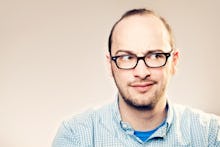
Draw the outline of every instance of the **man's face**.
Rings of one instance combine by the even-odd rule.
[[[168,59],[167,63],[164,67],[156,68],[148,68],[145,64],[143,60],[140,60],[135,68],[127,70],[122,69],[118,69],[114,62],[110,61],[112,73],[117,87],[119,91],[119,97],[123,99],[127,104],[138,109],[153,109],[156,104],[162,99],[164,99],[166,89],[170,76],[174,73],[176,62],[177,57],[172,56],[178,56],[178,54],[171,54],[170,60]],[[171,48],[169,42],[169,34],[160,20],[154,16],[150,15],[135,15],[123,19],[116,27],[113,34],[112,39],[112,48],[111,52],[113,56],[128,54],[134,54],[138,56],[143,56],[152,51],[166,52],[170,52]]]

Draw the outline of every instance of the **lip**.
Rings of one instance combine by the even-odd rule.
[[[141,93],[143,93],[149,91],[153,86],[154,84],[155,86],[156,82],[152,81],[149,82],[137,83],[130,84],[132,85],[129,85],[137,91]]]

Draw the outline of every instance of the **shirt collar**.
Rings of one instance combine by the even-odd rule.
[[[120,125],[124,130],[123,124],[125,123],[123,122],[122,121],[121,116],[119,108],[119,100],[118,95],[115,101],[112,106],[113,118],[115,118],[116,123],[119,124],[120,124]],[[167,125],[166,129],[166,133],[168,131],[173,121],[174,114],[172,113],[174,113],[173,110],[172,102],[171,101],[167,99],[167,105],[166,103],[167,112],[166,125]],[[129,127],[127,128],[130,128],[128,124],[124,125]]]
[[[121,117],[119,107],[119,100],[118,95],[114,103],[113,104],[112,108],[113,116],[116,120],[116,122],[120,124],[122,120]]]
[[[167,99],[167,106],[166,104],[167,110],[167,116],[166,121],[167,125],[167,129],[169,129],[173,121],[174,114],[173,109],[173,105],[171,101]]]

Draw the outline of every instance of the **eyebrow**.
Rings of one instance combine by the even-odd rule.
[[[136,55],[133,51],[124,49],[121,49],[117,50],[115,54],[117,55],[118,53],[123,52],[121,53],[126,53],[134,55]],[[163,53],[164,51],[161,49],[151,49],[153,50],[148,50],[145,54],[145,55],[150,53],[161,52]]]
[[[123,53],[134,54],[135,56],[135,53],[129,50],[121,49],[115,52],[117,53],[114,54],[118,55],[117,54],[122,52]]]

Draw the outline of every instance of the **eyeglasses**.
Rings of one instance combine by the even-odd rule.
[[[125,69],[129,70],[130,69],[134,69],[137,65],[139,61],[139,60],[143,60],[146,66],[150,68],[157,68],[165,66],[169,57],[171,56],[171,52],[174,50],[171,50],[171,51],[167,53],[161,52],[150,52],[148,53],[144,56],[139,57],[133,54],[125,54],[116,56],[112,56],[111,59],[115,62],[116,66],[120,69]]]

